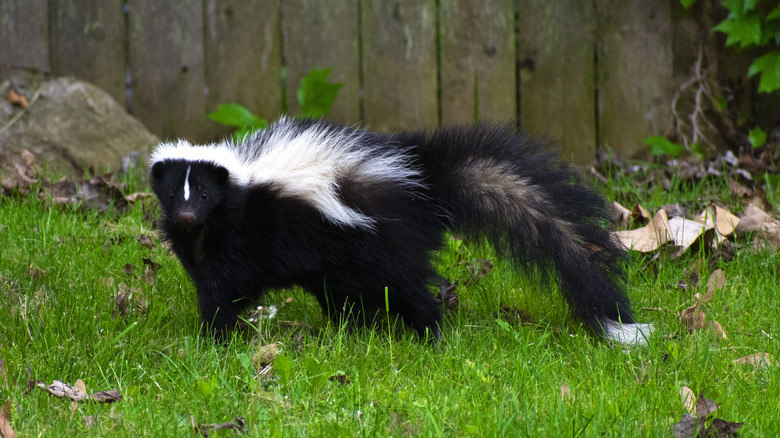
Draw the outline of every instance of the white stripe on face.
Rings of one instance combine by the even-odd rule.
[[[191,166],[188,166],[187,171],[185,177],[184,188],[183,186],[184,194],[184,199],[188,201],[190,194],[189,179],[189,175],[191,170]]]

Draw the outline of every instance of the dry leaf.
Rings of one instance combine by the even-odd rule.
[[[439,285],[440,290],[435,299],[441,302],[441,304],[447,312],[453,312],[457,310],[459,306],[459,299],[455,290],[458,285],[458,281],[450,283],[447,279]]]
[[[714,295],[715,291],[719,291],[722,290],[725,284],[725,272],[721,269],[716,269],[712,273],[708,279],[707,284],[707,289],[705,294],[703,300],[707,302],[711,301]]]
[[[142,246],[151,250],[155,249],[154,248],[154,244],[152,239],[151,236],[142,234],[137,237],[137,242]]]
[[[561,399],[565,401],[573,401],[575,398],[569,386],[565,383],[560,386],[560,389]]]
[[[710,321],[706,321],[705,323],[705,327],[712,330],[717,334],[723,339],[727,339],[727,336],[724,329],[722,327],[720,323],[714,320]]]
[[[629,220],[631,216],[631,210],[627,209],[617,202],[612,202],[612,213],[613,219],[617,225],[621,228],[625,228],[628,226]]]
[[[0,437],[5,438],[16,438],[16,434],[11,426],[10,421],[12,406],[10,398],[8,398],[4,404],[0,408]]]
[[[627,230],[614,232],[614,234],[624,247],[631,250],[642,252],[652,252],[659,248],[668,241],[672,240],[674,235],[669,226],[669,221],[665,210],[659,210],[653,218],[651,222],[641,228],[633,230]]]
[[[28,108],[29,104],[27,97],[23,94],[17,92],[13,87],[8,87],[8,103],[19,105],[23,108]]]
[[[708,230],[712,228],[700,223],[680,217],[674,217],[668,221],[668,226],[672,233],[673,239],[675,246],[680,247],[682,253],[686,250]]]
[[[276,343],[267,344],[259,347],[255,353],[253,357],[253,362],[256,369],[260,369],[268,365],[272,364],[274,359],[279,353],[279,347],[283,344],[280,342],[274,342]]]
[[[243,417],[236,417],[233,422],[228,422],[217,424],[202,424],[197,426],[197,430],[206,438],[210,433],[223,429],[232,429],[235,435],[244,432],[246,429],[246,423]]]
[[[651,217],[648,210],[638,204],[637,204],[633,207],[632,212],[632,217],[640,219],[644,221],[649,221]]]
[[[780,248],[780,221],[778,221],[762,210],[752,205],[748,205],[745,210],[741,219],[735,230],[737,233],[742,234],[750,232],[757,232],[764,238],[771,242],[776,248]]]
[[[706,315],[703,311],[701,311],[698,300],[695,304],[683,310],[680,315],[679,318],[680,323],[688,328],[689,332],[696,330],[701,330],[704,326]]]
[[[761,353],[756,353],[743,357],[733,360],[731,364],[740,365],[749,365],[755,368],[767,368],[773,366],[777,366],[778,362],[768,353],[763,352]]]
[[[121,400],[122,397],[118,390],[114,390],[103,392],[99,392],[94,394],[90,397],[86,391],[84,383],[79,378],[73,386],[68,385],[61,381],[55,379],[49,386],[42,382],[38,382],[36,386],[45,390],[56,397],[63,398],[67,398],[75,402],[81,402],[90,399],[100,403],[104,402],[109,403],[114,401]]]
[[[681,386],[679,393],[681,397],[684,407],[688,413],[695,413],[695,407],[696,397],[694,393],[691,389],[686,386]]]

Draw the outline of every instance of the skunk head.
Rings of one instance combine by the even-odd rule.
[[[202,225],[211,215],[214,210],[223,202],[230,184],[229,173],[226,168],[212,162],[202,161],[193,161],[178,159],[167,159],[153,163],[151,170],[151,185],[154,192],[159,199],[165,220],[168,225],[183,231],[192,230]]]

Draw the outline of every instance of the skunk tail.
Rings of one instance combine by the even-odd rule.
[[[432,194],[444,207],[454,231],[472,237],[487,237],[498,251],[508,254],[517,266],[524,267],[534,265],[544,268],[553,268],[561,291],[575,316],[585,324],[606,337],[624,343],[643,343],[652,329],[651,324],[635,324],[627,296],[623,293],[624,275],[621,264],[624,253],[605,228],[610,222],[609,208],[605,200],[591,189],[579,183],[579,174],[568,165],[560,162],[543,140],[530,138],[509,127],[479,125],[475,127],[445,128],[429,134],[419,133],[406,140],[415,147]]]

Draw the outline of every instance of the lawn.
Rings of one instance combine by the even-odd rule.
[[[374,328],[348,332],[327,322],[313,299],[300,290],[279,290],[268,295],[255,315],[246,314],[250,327],[222,345],[201,336],[194,288],[182,267],[154,230],[155,201],[136,201],[126,210],[113,209],[103,212],[71,205],[54,207],[44,196],[12,195],[0,199],[0,404],[10,399],[10,424],[19,436],[195,436],[194,428],[227,423],[244,429],[246,436],[670,436],[670,428],[687,412],[679,392],[684,387],[721,405],[710,417],[741,423],[743,436],[780,436],[780,365],[757,366],[732,362],[757,352],[780,358],[778,304],[780,297],[780,254],[769,245],[760,246],[748,235],[718,251],[701,247],[674,259],[665,253],[631,254],[627,261],[630,295],[639,321],[655,323],[656,330],[646,347],[625,347],[602,341],[573,320],[554,287],[540,281],[539,273],[515,272],[489,249],[451,237],[438,262],[442,275],[458,281],[458,307],[446,313],[441,344],[429,346],[398,321],[382,316]],[[643,187],[630,180],[613,181],[601,189],[612,199],[634,199],[651,210],[675,201],[701,207],[711,200],[741,211],[725,182],[716,179],[693,185],[677,182],[669,189]],[[678,315],[706,291],[707,278],[716,268],[724,270],[726,283],[702,309],[709,320],[718,321],[727,335],[725,339],[713,330],[689,331],[678,322]],[[117,389],[122,398],[111,403],[75,402],[53,396],[35,383],[51,384],[55,379],[73,385],[81,379],[88,394]],[[125,191],[148,190],[140,178],[131,179]],[[232,436],[230,428],[209,435]],[[768,194],[777,206],[777,193]]]

